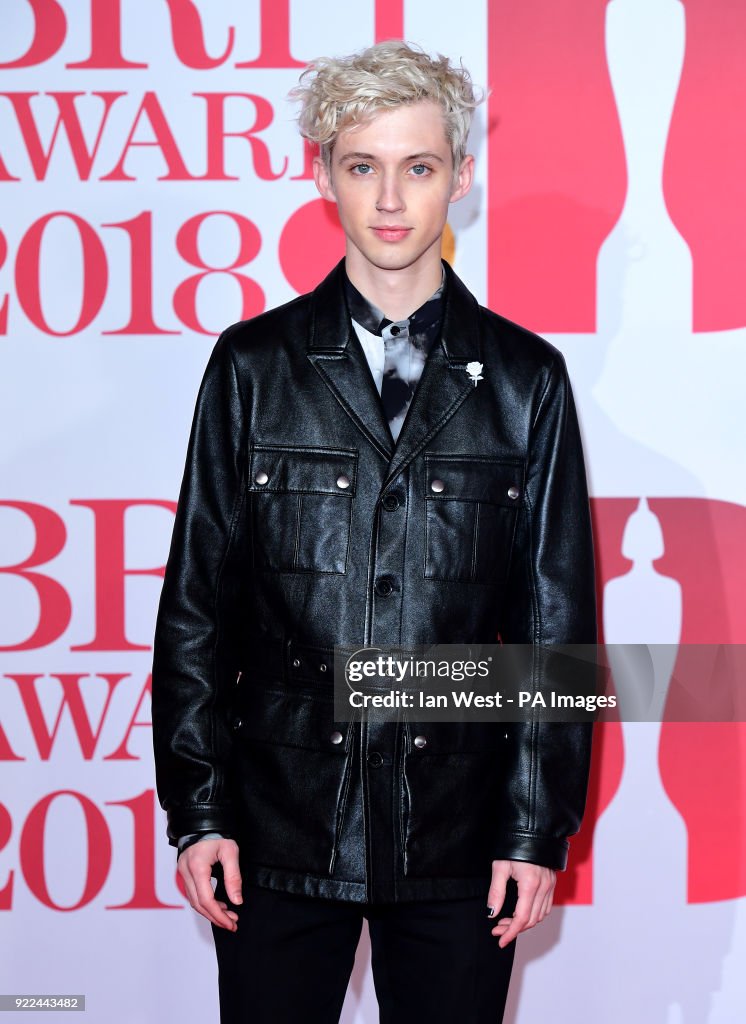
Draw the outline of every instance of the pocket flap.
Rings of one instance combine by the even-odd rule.
[[[356,487],[358,453],[350,449],[269,445],[256,445],[252,448],[250,462],[249,487],[254,492],[270,491],[316,493],[332,493],[345,496],[354,496]],[[261,483],[264,473],[267,481]]]
[[[518,459],[500,459],[477,455],[454,455],[444,456],[425,453],[425,496],[430,499],[453,500],[485,502],[514,508],[523,503],[525,467],[523,461]]]
[[[248,683],[240,689],[233,717],[233,728],[238,736],[274,745],[297,747],[304,749],[326,751],[332,754],[347,752],[351,738],[350,722],[337,723],[334,719],[334,701],[295,692],[269,688],[257,683]]]

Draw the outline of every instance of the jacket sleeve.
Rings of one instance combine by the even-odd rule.
[[[231,749],[230,709],[239,663],[231,610],[239,607],[243,560],[242,549],[246,462],[245,414],[230,341],[231,327],[218,338],[209,358],[198,393],[156,621],[152,671],[152,713],[156,784],[159,802],[167,814],[167,834],[171,845],[177,845],[180,835],[217,830],[233,835],[234,813],[226,768]]]
[[[552,685],[541,673],[550,660],[541,657],[546,645],[596,644],[597,636],[594,555],[589,501],[581,440],[573,397],[564,358],[558,349],[532,424],[526,472],[524,503],[519,511],[500,635],[503,643],[542,645],[534,648],[534,688]],[[579,830],[585,807],[591,753],[592,723],[528,721],[507,725],[505,777],[493,858],[523,860],[560,870],[566,867],[569,844],[567,838]],[[588,672],[596,672],[592,658],[585,666],[578,660],[579,684],[588,685]]]

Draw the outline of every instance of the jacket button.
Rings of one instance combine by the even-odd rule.
[[[383,507],[387,510],[394,510],[398,508],[400,503],[396,494],[392,493],[387,493],[382,500]]]
[[[434,479],[431,483],[431,490],[434,492],[439,493],[443,491],[445,487],[445,485],[443,481],[439,479]]]
[[[375,590],[378,595],[383,596],[388,596],[393,592],[394,586],[391,577],[387,576],[380,576],[375,584]]]
[[[344,489],[350,486],[350,480],[348,476],[344,474],[340,474],[336,480],[337,486]]]
[[[327,670],[327,665],[324,661],[319,664],[319,671],[322,672],[326,672]]]
[[[255,482],[259,485],[263,485],[267,483],[269,479],[268,474],[264,471],[258,471],[255,476]]]
[[[330,734],[330,739],[333,744],[338,744],[342,742],[343,738],[343,734],[339,731],[335,731]]]
[[[423,735],[419,735],[414,738],[414,743],[415,747],[420,748],[424,748],[427,743],[427,738]]]
[[[292,667],[297,668],[299,668],[301,663],[299,659],[298,658],[294,658],[292,662]]]
[[[519,489],[515,486],[511,486],[507,492],[509,498],[513,499],[517,499],[520,493]]]
[[[372,751],[367,754],[367,762],[370,767],[376,768],[380,767],[383,763],[383,758],[380,752],[376,751]]]
[[[236,718],[233,722],[233,729],[236,731],[240,730],[240,729],[242,725],[242,719],[240,718]]]

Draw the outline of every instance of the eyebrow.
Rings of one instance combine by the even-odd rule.
[[[428,158],[444,164],[443,158],[437,154],[429,151],[416,153],[403,158],[401,162],[408,162],[414,160]],[[352,152],[340,158],[340,163],[347,162],[353,160],[376,160],[377,158],[374,154],[362,152]]]

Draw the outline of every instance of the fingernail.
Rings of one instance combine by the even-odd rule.
[[[490,918],[494,917],[495,913],[496,912],[494,907],[488,905],[487,908],[488,912],[487,916]]]
[[[236,905],[242,904],[242,897],[239,892],[235,892],[232,898],[232,902]]]

